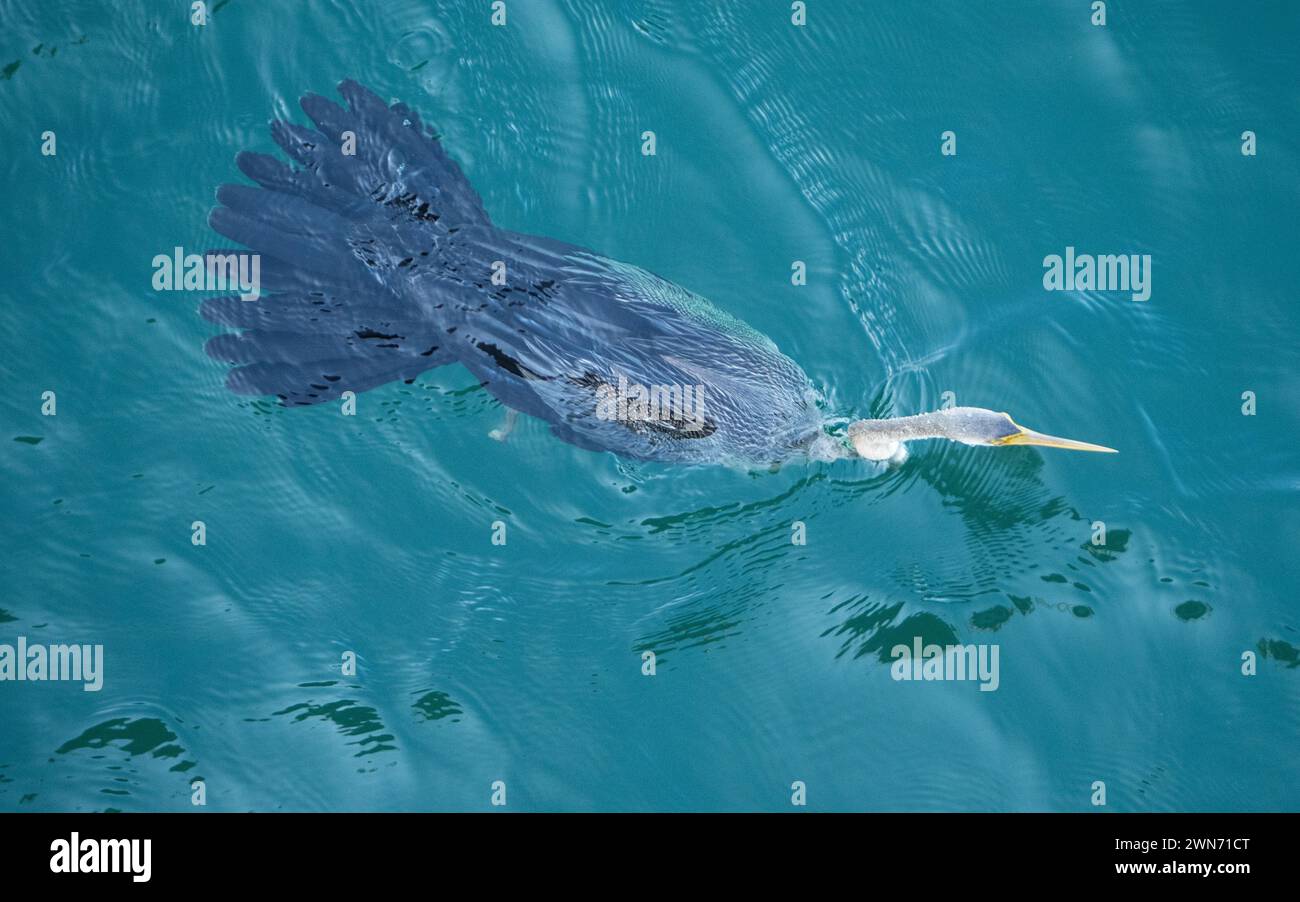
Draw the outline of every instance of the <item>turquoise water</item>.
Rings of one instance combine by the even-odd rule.
[[[1300,428],[1296,224],[1300,188],[1299,5],[1113,2],[1097,27],[1085,3],[810,3],[805,27],[791,25],[789,3],[507,2],[507,25],[494,28],[489,3],[217,1],[207,26],[191,26],[186,2],[2,2],[0,114],[5,139],[0,422],[5,549],[0,564],[0,642],[103,644],[105,685],[0,682],[0,810],[191,810],[192,780],[204,780],[208,810],[490,810],[494,780],[507,784],[507,810],[788,810],[798,780],[811,810],[1093,810],[1094,781],[1106,783],[1106,811],[1300,808],[1300,617],[1296,610]],[[458,365],[360,395],[355,418],[333,406],[292,410],[230,394],[202,343],[218,330],[195,315],[201,295],[152,291],[153,255],[223,245],[205,223],[216,185],[241,179],[231,160],[243,148],[275,153],[265,122],[349,76],[422,112],[466,171],[498,225],[591,247],[690,287],[773,338],[849,416],[912,413],[955,402],[1007,410],[1026,426],[1118,447],[1120,456],[923,443],[900,468],[845,461],[754,472],[625,462],[565,445],[527,418],[505,444],[489,439],[503,411]],[[914,639],[998,646],[999,684],[894,681],[889,650]],[[1044,256],[1078,252],[1151,255],[1151,293],[1043,290]],[[656,132],[657,155],[640,154],[642,131]],[[791,285],[792,261],[807,263],[807,285]],[[57,155],[40,154],[43,131],[56,132]],[[56,416],[41,415],[44,391],[56,392]],[[207,545],[191,544],[192,522],[206,524]],[[1245,130],[1257,133],[1257,155],[1241,153]]]

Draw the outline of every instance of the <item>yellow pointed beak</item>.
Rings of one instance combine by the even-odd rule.
[[[1089,443],[1039,433],[1014,424],[1020,431],[996,440],[992,443],[998,445],[1028,445],[1050,447],[1080,451],[1111,453],[1118,453],[1116,449]]]

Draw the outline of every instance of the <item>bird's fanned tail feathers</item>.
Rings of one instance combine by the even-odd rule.
[[[204,301],[199,312],[210,321],[246,331],[214,337],[205,347],[210,356],[234,364],[226,384],[237,393],[277,395],[285,405],[315,404],[398,380],[411,380],[426,370],[455,359],[433,317],[401,290],[412,265],[445,265],[452,234],[468,227],[491,227],[478,194],[413,111],[399,103],[391,107],[354,81],[338,86],[347,108],[310,93],[299,101],[317,130],[281,121],[272,122],[271,135],[297,168],[268,155],[245,151],[236,158],[237,166],[258,185],[221,185],[209,222],[215,230],[260,257],[260,298],[219,297]],[[343,152],[354,141],[355,154]]]

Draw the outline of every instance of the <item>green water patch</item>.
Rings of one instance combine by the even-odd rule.
[[[446,692],[438,691],[428,691],[420,695],[412,706],[422,721],[435,721],[450,717],[456,718],[464,713],[460,707]],[[453,723],[458,721],[453,719]]]
[[[993,631],[998,629],[1011,618],[1013,610],[1003,605],[997,605],[991,608],[974,613],[971,618],[971,624],[975,629]]]
[[[99,789],[100,794],[118,797],[129,797],[142,778],[133,767],[126,767],[114,756],[104,754],[105,750],[116,750],[130,760],[140,759],[173,762],[167,770],[173,773],[184,773],[197,766],[197,762],[186,758],[186,750],[177,740],[179,736],[161,720],[151,717],[130,718],[116,717],[102,722],[85,730],[56,749],[56,756],[78,756],[87,753],[103,770],[109,784]],[[146,776],[142,782],[156,782]]]
[[[894,622],[904,606],[900,603],[892,605],[856,605],[851,608],[852,614],[837,627],[827,632],[842,638],[841,646],[836,655],[837,659],[851,653],[854,659],[871,656],[886,664],[893,664],[892,648],[901,645],[911,648],[919,636],[922,646],[935,645],[944,646],[960,644],[954,626],[931,612],[917,612]]]
[[[1263,638],[1259,642],[1258,647],[1263,658],[1276,660],[1283,664],[1289,669],[1300,667],[1300,649],[1283,640]]]
[[[387,729],[375,708],[361,704],[351,699],[340,699],[319,704],[313,701],[299,703],[275,712],[273,716],[292,716],[292,722],[300,723],[312,720],[318,720],[333,724],[342,735],[358,738],[349,744],[361,747],[354,757],[360,757],[396,750],[395,738]]]
[[[88,729],[77,737],[64,743],[56,750],[56,754],[66,754],[85,749],[100,749],[115,746],[133,757],[138,755],[149,754],[156,758],[175,758],[184,753],[183,747],[174,743],[178,736],[160,720],[153,718],[113,718]]]
[[[1106,532],[1106,540],[1104,544],[1097,545],[1087,540],[1081,547],[1094,559],[1101,562],[1112,562],[1121,554],[1128,550],[1128,544],[1132,536],[1131,530],[1113,529]]]
[[[1181,620],[1186,621],[1191,621],[1200,619],[1206,616],[1212,609],[1207,603],[1195,600],[1188,600],[1178,605],[1174,610],[1175,615]]]

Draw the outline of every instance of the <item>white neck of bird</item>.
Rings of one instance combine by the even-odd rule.
[[[874,439],[902,442],[930,438],[947,438],[960,440],[960,418],[952,415],[948,409],[903,417],[874,420],[857,421],[850,426],[850,434],[857,433],[867,435]]]
[[[849,426],[848,434],[853,447],[860,456],[873,460],[899,460],[906,452],[903,446],[908,441],[933,438],[944,438],[968,444],[982,444],[976,424],[979,417],[989,412],[977,408],[956,407],[905,417],[856,421]]]

